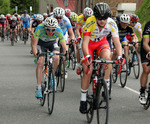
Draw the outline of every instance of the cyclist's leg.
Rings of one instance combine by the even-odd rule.
[[[97,55],[101,56],[100,57],[105,59],[106,60],[111,60],[111,53],[109,45],[106,39],[107,38],[103,38],[100,42],[101,42],[100,47],[97,48]],[[108,89],[109,91],[110,81],[110,74],[112,67],[112,65],[110,64],[105,64],[104,69],[105,67],[105,72],[104,79],[107,84]]]
[[[25,31],[26,23],[23,22],[23,39],[24,37]]]

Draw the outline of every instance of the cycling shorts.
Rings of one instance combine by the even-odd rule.
[[[123,44],[127,45],[128,43],[127,42],[127,38],[125,37],[123,37],[120,39],[120,43]]]
[[[24,23],[23,21],[23,27],[25,27],[29,28],[29,22]]]
[[[5,23],[0,23],[0,27],[1,26],[5,28],[6,24],[5,26]]]
[[[143,64],[144,63],[148,63],[149,61],[146,57],[147,53],[144,49],[143,46],[143,42],[141,42],[141,47],[140,51],[141,63]]]
[[[99,41],[96,42],[91,40],[90,39],[88,47],[89,53],[92,57],[93,60],[93,54],[94,50],[96,50],[96,54],[99,56],[101,51],[104,49],[109,49],[110,50],[109,44],[106,38],[107,37],[104,37]],[[85,57],[85,56],[84,55],[84,57]]]
[[[59,46],[57,44],[56,40],[48,42],[45,42],[40,39],[39,38],[38,44],[40,47],[40,52],[45,52],[45,49],[47,49],[52,52],[55,51],[59,51]]]

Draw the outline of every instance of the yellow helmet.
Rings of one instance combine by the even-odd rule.
[[[70,17],[71,21],[77,21],[78,16],[75,12],[71,12]]]

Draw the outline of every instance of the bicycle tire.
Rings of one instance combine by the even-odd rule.
[[[124,65],[122,66],[121,67],[120,80],[121,87],[124,88],[126,84],[127,80],[128,71],[127,68],[127,63],[126,56],[123,54],[122,56],[126,61]],[[125,79],[122,78],[125,77]]]
[[[41,85],[42,89],[42,99],[41,97],[40,102],[41,106],[44,106],[46,98],[46,94],[44,93],[45,91],[46,86],[46,82],[44,78],[45,78],[46,74],[45,69],[43,70],[42,81]]]
[[[132,64],[133,61],[129,58],[128,67],[129,67],[128,76],[131,74],[131,70]]]
[[[100,79],[100,82],[97,83],[96,94],[96,105],[98,105],[96,109],[97,117],[97,124],[108,124],[109,112],[109,94],[106,82],[105,83],[104,79]]]
[[[95,95],[91,94],[93,95],[89,95],[87,92],[87,113],[86,114],[87,122],[90,123],[92,122],[94,114],[93,101],[93,96]]]
[[[50,114],[52,114],[54,108],[55,96],[55,85],[54,72],[52,68],[52,64],[49,65],[49,70],[48,83],[48,91],[47,98],[48,112]],[[51,76],[53,80],[53,83],[51,83]]]
[[[112,70],[112,74],[111,72],[112,76],[112,82],[115,83],[116,83],[118,77],[117,72],[118,65],[113,64],[112,67],[113,65]]]
[[[140,63],[139,65],[140,61],[139,56],[136,50],[133,54],[133,59],[132,57],[133,61],[133,69],[135,78],[138,79],[140,74]],[[134,59],[136,55],[137,61],[134,60]],[[137,65],[137,70],[136,68]]]
[[[11,36],[11,45],[14,46],[14,31],[12,31]]]
[[[60,88],[61,92],[63,92],[65,87],[65,66],[63,57],[61,57],[60,62]]]

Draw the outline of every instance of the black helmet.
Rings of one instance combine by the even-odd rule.
[[[27,14],[27,10],[24,10],[23,13],[26,14]]]
[[[94,8],[94,14],[96,18],[100,20],[104,20],[108,18],[109,16],[110,18],[111,12],[110,8],[108,4],[103,2],[99,2],[101,3],[97,3]]]

